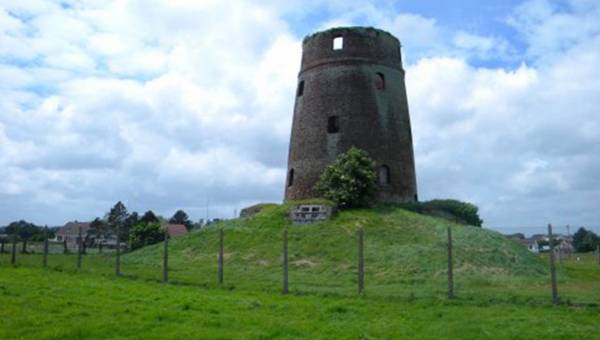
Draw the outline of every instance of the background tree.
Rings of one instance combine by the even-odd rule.
[[[130,242],[132,249],[136,249],[140,248],[144,246],[154,244],[163,241],[165,233],[159,222],[152,222],[148,223],[140,222],[132,227],[130,237]]]
[[[16,232],[17,236],[22,240],[28,240],[34,236],[38,234],[43,233],[43,228],[36,225],[28,222],[24,220],[12,222],[7,226],[5,228],[5,232],[10,235],[14,234]]]
[[[139,216],[137,212],[136,213],[135,211],[130,214],[129,214],[127,218],[126,217],[125,225],[129,227],[133,227],[134,225],[138,224],[139,220]]]
[[[598,236],[591,230],[587,230],[581,226],[573,236],[573,245],[576,252],[585,252],[594,251],[599,243],[600,245],[600,240]]]
[[[189,231],[192,229],[193,223],[189,218],[189,216],[182,210],[177,210],[175,214],[173,216],[169,221],[169,223],[177,224],[181,224],[185,225],[187,230]]]
[[[98,218],[97,216],[90,224],[90,228],[88,234],[92,235],[95,239],[102,239],[107,238],[110,236],[111,232],[108,223],[102,219]]]
[[[372,200],[376,191],[376,184],[375,163],[368,155],[366,151],[353,147],[346,152],[339,155],[336,159],[334,163],[326,167],[316,184],[314,189],[320,195],[325,198],[333,201],[341,208],[349,208],[354,207],[367,206]]]
[[[0,241],[8,242],[9,241],[9,237],[8,239],[7,234],[6,236],[3,234],[6,234],[5,228],[6,227],[0,227],[0,235],[3,235],[1,236],[0,237]]]
[[[127,209],[123,203],[119,200],[111,209],[108,215],[108,224],[112,232],[116,234],[117,228],[120,232],[119,236],[122,241],[127,241],[129,237],[129,232],[125,230],[125,223],[128,217]]]
[[[47,226],[36,226],[37,228],[37,232],[30,237],[31,241],[38,242],[43,242],[46,238],[50,239],[54,238],[57,230],[57,228],[48,228],[48,232],[46,235],[46,230]]]
[[[139,220],[139,222],[146,223],[159,222],[159,218],[150,210],[144,213],[144,214]]]
[[[10,235],[16,234],[19,239],[23,242],[22,248],[22,252],[25,253],[27,246],[27,242],[35,237],[37,238],[42,237],[43,240],[43,228],[35,225],[35,224],[27,222],[24,220],[19,220],[11,223],[5,227],[5,232]]]
[[[129,243],[131,231],[132,227],[138,223],[139,223],[139,217],[138,213],[134,211],[130,214],[129,214],[125,220],[123,230],[121,234],[122,239],[127,241]]]

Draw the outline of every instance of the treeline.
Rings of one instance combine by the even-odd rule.
[[[588,230],[581,226],[573,236],[573,246],[576,252],[581,252],[581,253],[593,251],[597,249],[600,245],[600,237],[590,230]]]
[[[0,228],[0,240],[7,242],[9,237],[15,235],[18,241],[29,241],[38,242],[42,241],[47,238],[53,238],[55,235],[55,233],[58,228],[49,228],[46,226],[39,226],[24,220],[21,220],[12,222],[8,225]]]
[[[160,242],[164,240],[165,234],[164,225],[167,223],[184,225],[189,232],[193,229],[202,227],[202,220],[197,223],[192,222],[187,214],[182,210],[177,210],[171,218],[166,219],[150,210],[146,211],[141,217],[136,211],[129,213],[123,202],[118,201],[103,218],[97,217],[91,222],[88,234],[90,239],[99,240],[107,240],[116,239],[117,234],[121,243],[125,242],[130,249],[136,249],[148,245]]]
[[[149,210],[140,216],[136,211],[129,212],[123,203],[119,201],[102,217],[97,217],[91,221],[89,230],[83,237],[83,241],[86,247],[95,247],[112,244],[115,246],[118,234],[119,244],[124,245],[129,249],[133,249],[163,241],[165,233],[164,224],[183,224],[188,231],[203,227],[204,221],[192,222],[186,212],[182,210],[177,210],[172,217],[167,219]],[[19,242],[39,242],[54,238],[60,227],[49,228],[45,226],[39,226],[21,219],[0,228],[0,238],[6,242],[11,240],[14,235]]]

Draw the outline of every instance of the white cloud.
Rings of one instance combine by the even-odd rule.
[[[417,14],[407,13],[396,14],[388,8],[381,9],[370,3],[366,2],[354,6],[349,10],[334,19],[323,24],[320,29],[339,26],[371,25],[388,31],[400,39],[405,57],[405,61],[411,63],[425,57],[457,57],[462,59],[493,60],[513,60],[515,51],[504,38],[496,36],[485,36],[464,31],[453,31],[439,24],[435,18],[425,17]]]
[[[184,208],[195,218],[204,217],[205,202],[210,199],[213,215],[229,215],[233,208],[258,201],[279,201],[282,195],[294,93],[301,52],[300,37],[291,32],[286,20],[302,21],[310,13],[332,13],[310,25],[323,28],[340,24],[374,25],[390,31],[402,40],[415,144],[421,198],[450,197],[471,200],[481,206],[484,219],[492,225],[546,223],[548,218],[587,221],[598,220],[593,197],[600,197],[600,139],[597,113],[600,79],[599,7],[592,1],[572,1],[561,7],[545,1],[528,2],[517,8],[509,20],[527,46],[526,57],[517,68],[473,66],[473,61],[519,61],[517,51],[507,37],[446,28],[439,19],[412,13],[396,13],[392,2],[334,1],[251,2],[247,1],[76,1],[64,6],[48,1],[21,0],[0,3],[0,178],[1,215],[5,219],[29,218],[39,223],[61,224],[65,219],[88,219],[104,213],[116,200],[123,200],[132,209],[171,214],[176,208]]]
[[[510,183],[516,191],[526,194],[546,194],[551,193],[554,191],[563,191],[568,189],[568,185],[562,175],[560,171],[553,171],[550,167],[548,162],[540,159],[533,159],[524,163],[521,169],[510,178]]]
[[[600,169],[600,136],[592,132],[599,126],[595,108],[600,107],[600,98],[592,93],[600,92],[600,82],[595,60],[600,60],[600,44],[595,38],[582,45],[574,45],[553,63],[538,67],[523,64],[516,70],[476,68],[457,58],[436,58],[424,59],[407,68],[407,86],[412,115],[420,189],[424,198],[447,196],[471,200],[481,206],[484,218],[496,226],[520,224],[543,225],[549,219],[569,223],[572,219],[589,222],[597,219],[594,200],[589,200],[590,195],[600,197],[600,186],[593,173]],[[568,199],[571,213],[562,208]]]
[[[0,96],[8,110],[0,112],[2,126],[0,159],[5,166],[5,181],[0,195],[29,195],[32,202],[42,195],[53,198],[56,205],[75,202],[70,212],[77,211],[79,219],[102,213],[112,201],[123,199],[139,209],[155,209],[160,212],[184,206],[193,210],[207,198],[212,198],[212,204],[228,210],[239,201],[280,199],[282,186],[275,183],[282,177],[293,97],[299,54],[299,41],[288,33],[285,24],[270,10],[240,0],[236,4],[213,1],[200,3],[155,1],[151,6],[145,1],[114,2],[78,3],[64,9],[27,3],[2,10],[0,39],[13,39],[27,54],[15,48],[5,50],[9,59],[40,60],[23,67],[1,64],[0,74],[15,81],[2,82]],[[44,221],[43,212],[31,214],[31,218]]]
[[[554,1],[542,0],[535,0],[526,2],[519,6],[507,21],[522,34],[528,45],[527,50],[529,56],[534,58],[541,62],[551,62],[561,58],[563,54],[574,46],[585,42],[589,39],[600,35],[600,5],[597,1],[575,0],[568,0],[565,4]]]

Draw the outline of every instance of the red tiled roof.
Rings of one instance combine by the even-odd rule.
[[[170,237],[175,237],[187,234],[187,230],[184,224],[168,224],[167,226],[167,230]]]

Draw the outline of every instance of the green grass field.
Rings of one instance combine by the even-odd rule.
[[[477,339],[484,338],[524,339],[539,338],[597,338],[600,312],[597,308],[565,306],[554,307],[505,303],[472,303],[461,301],[412,302],[401,300],[337,297],[281,295],[261,292],[243,292],[172,285],[134,280],[102,277],[88,273],[68,273],[28,268],[1,268],[0,273],[0,339],[65,339],[98,338],[112,339],[125,338],[153,339],[188,338],[215,339],[249,339],[346,338],[350,339],[443,338]]]
[[[0,304],[2,328],[0,338],[43,338],[118,337],[161,338],[168,337],[231,338],[350,338],[447,337],[470,338],[488,337],[513,338],[551,337],[556,338],[592,337],[596,335],[600,318],[600,266],[592,255],[573,257],[558,263],[559,291],[562,303],[560,307],[551,307],[547,258],[531,254],[525,248],[495,232],[473,227],[456,225],[445,220],[414,214],[397,208],[385,207],[372,210],[353,210],[340,213],[333,220],[309,226],[290,226],[286,218],[286,206],[271,206],[252,218],[232,220],[170,241],[170,285],[162,285],[162,244],[150,246],[122,256],[123,277],[114,277],[114,254],[91,254],[84,257],[82,271],[75,271],[76,255],[51,254],[47,271],[41,268],[42,258],[39,254],[18,255],[16,268],[9,266],[9,254],[0,254]],[[448,301],[446,297],[446,227],[452,227],[454,237],[456,300]],[[357,251],[356,230],[359,226],[365,229],[366,290],[362,297],[357,295],[356,263]],[[281,277],[282,229],[289,227],[290,295],[281,297]],[[225,285],[217,286],[218,228],[225,230]]]

